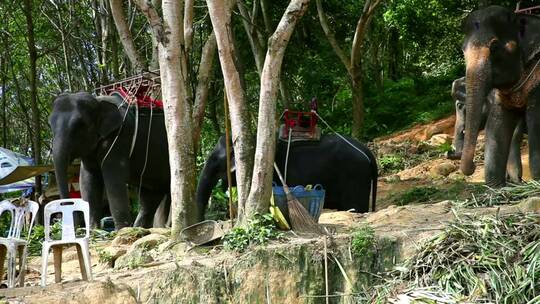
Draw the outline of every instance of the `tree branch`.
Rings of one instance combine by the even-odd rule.
[[[134,43],[132,37],[123,9],[122,0],[109,0],[111,11],[121,42],[128,57],[133,67],[136,72],[140,72],[146,68],[146,66],[138,53]]]
[[[328,20],[323,8],[321,0],[316,0],[317,9],[318,13],[319,20],[324,33],[334,51],[345,67],[348,73],[351,74],[351,64],[350,60],[343,50],[339,45],[336,39],[333,31],[329,28]]]

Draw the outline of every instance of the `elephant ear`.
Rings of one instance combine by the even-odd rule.
[[[97,129],[98,127],[98,132],[101,138],[107,137],[109,135],[120,128],[122,124],[122,117],[117,107],[109,102],[105,102],[101,101],[99,103],[98,124]]]
[[[517,20],[519,28],[520,45],[527,63],[540,53],[540,18],[532,15],[522,14],[517,14]]]

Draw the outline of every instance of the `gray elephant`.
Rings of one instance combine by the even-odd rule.
[[[518,123],[524,118],[528,129],[529,153],[529,161],[532,178],[536,179],[540,178],[540,95],[539,78],[540,32],[540,18],[535,16],[520,14],[499,6],[491,6],[473,12],[462,22],[465,35],[463,48],[466,65],[466,111],[464,144],[461,159],[461,170],[466,175],[471,175],[476,168],[473,161],[478,135],[482,121],[482,109],[490,92],[495,89],[494,97],[485,127],[486,133],[485,158],[485,175],[486,183],[491,186],[503,186],[506,182],[506,165],[509,155],[512,137]]]
[[[133,107],[129,108],[119,95],[95,97],[88,93],[82,93],[62,94],[55,98],[49,121],[53,134],[53,158],[58,186],[62,198],[69,197],[66,169],[75,158],[81,158],[80,181],[82,198],[90,203],[92,224],[96,226],[102,215],[103,193],[105,189],[111,213],[117,229],[133,224],[128,197],[127,183],[140,188],[140,208],[134,226],[151,227],[155,212],[162,199],[167,196],[163,217],[168,215],[170,203],[170,178],[167,143],[163,114],[153,111],[151,116],[149,111],[140,110],[137,123],[138,127],[135,131],[136,118]],[[130,156],[134,139],[134,147]],[[166,218],[161,218],[162,223]]]
[[[447,153],[447,158],[452,159],[459,159],[461,158],[465,134],[466,109],[465,105],[466,99],[466,84],[465,77],[461,77],[453,81],[451,94],[455,102],[455,109],[456,117],[454,129],[453,150]],[[520,149],[523,138],[523,134],[526,130],[524,120],[522,118],[517,125],[513,135],[506,169],[507,173],[507,180],[513,183],[518,183],[522,181],[522,174],[521,153]],[[490,105],[494,102],[494,90],[488,95],[487,102],[483,105],[482,110],[480,130],[484,130],[490,109]]]
[[[335,135],[323,135],[319,141],[300,141],[291,143],[287,172],[286,182],[291,186],[296,185],[321,184],[326,191],[324,207],[329,209],[346,210],[354,209],[355,212],[369,212],[369,206],[370,192],[372,203],[372,211],[375,211],[378,172],[376,159],[371,151],[363,144],[351,138],[345,138],[350,144]],[[197,202],[199,209],[204,212],[213,188],[221,178],[227,185],[225,142],[225,138],[221,137],[216,146],[209,156],[200,175],[197,190]],[[276,147],[275,161],[281,172],[285,172],[285,162],[288,143],[278,140]],[[273,179],[276,183],[281,184],[275,173]],[[233,173],[233,183],[235,182]]]

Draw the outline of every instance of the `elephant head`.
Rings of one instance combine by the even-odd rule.
[[[461,159],[461,170],[466,175],[471,175],[475,169],[473,160],[478,134],[480,130],[482,121],[482,110],[487,101],[488,94],[494,89],[508,90],[517,84],[532,60],[540,50],[540,18],[528,15],[518,14],[499,6],[491,6],[473,12],[463,21],[463,30],[465,34],[463,49],[466,66],[466,111],[464,143]]]
[[[53,158],[57,182],[59,187],[61,199],[69,197],[68,183],[67,178],[67,168],[75,158],[83,158],[93,153],[101,140],[110,135],[115,131],[119,129],[122,123],[122,117],[119,112],[117,107],[110,103],[98,101],[95,97],[88,93],[82,92],[71,94],[62,94],[56,97],[53,103],[53,108],[49,118],[49,122],[53,135]]]

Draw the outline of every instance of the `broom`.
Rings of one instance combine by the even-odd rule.
[[[325,234],[318,224],[304,207],[294,196],[290,191],[283,178],[280,171],[274,162],[274,167],[283,186],[287,199],[287,203],[289,212],[289,216],[291,224],[293,230],[302,233],[308,233]]]

